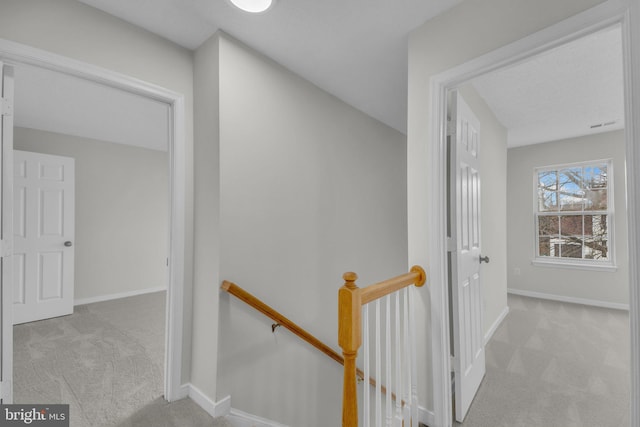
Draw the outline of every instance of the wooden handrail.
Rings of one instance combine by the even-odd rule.
[[[280,313],[234,283],[225,280],[222,284],[221,288],[251,306],[290,331],[322,352],[339,363],[344,364],[343,357],[327,345]]]
[[[338,298],[339,319],[338,332],[338,340],[343,352],[344,362],[342,427],[358,427],[357,390],[356,392],[358,371],[356,364],[357,355],[362,342],[362,322],[361,318],[362,306],[413,284],[418,287],[423,286],[426,281],[426,272],[419,266],[413,266],[410,272],[364,288],[359,288],[356,284],[357,274],[349,271],[342,276],[346,283],[340,288]]]
[[[404,274],[364,288],[360,289],[361,295],[361,301],[362,305],[369,303],[410,285],[414,283],[417,288],[423,286],[426,281],[426,272],[419,266],[413,266],[409,273]]]
[[[234,283],[224,280],[222,284],[221,288],[232,295],[243,301],[290,331],[328,356],[342,365],[344,365],[344,358],[330,347],[274,309],[253,295]],[[364,372],[360,369],[356,367],[356,375],[360,380],[364,380]],[[369,384],[374,387],[376,386],[376,380],[370,376]],[[386,394],[386,387],[381,385],[382,392]],[[393,398],[395,401],[395,394]]]

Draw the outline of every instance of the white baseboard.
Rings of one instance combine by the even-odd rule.
[[[217,402],[214,401],[207,396],[193,384],[186,384],[181,387],[181,394],[185,393],[184,397],[189,397],[198,405],[209,414],[214,417],[219,417],[226,416],[229,422],[235,427],[288,427],[285,425],[235,409],[231,407],[231,396],[226,397]]]
[[[629,304],[615,303],[603,301],[571,297],[523,290],[508,288],[507,292],[516,295],[545,299],[564,302],[578,304],[622,310],[629,310]]]
[[[418,409],[419,422],[427,426],[434,426],[435,422],[435,414],[431,411],[423,407],[419,406]]]
[[[197,404],[214,418],[228,415],[231,411],[231,397],[227,396],[218,402],[213,401],[200,390],[192,384],[188,384],[188,397],[192,399]]]
[[[505,307],[501,313],[492,325],[485,335],[484,340],[484,345],[486,346],[490,339],[509,313],[509,306]]]
[[[250,414],[244,412],[231,407],[229,420],[234,427],[287,427],[286,425],[278,423],[277,422],[260,417]]]
[[[163,291],[166,291],[166,286],[162,286],[160,287],[149,288],[138,290],[106,295],[94,297],[77,299],[74,300],[74,306],[106,301],[129,297]]]

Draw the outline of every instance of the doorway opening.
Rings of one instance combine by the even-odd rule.
[[[622,49],[620,25],[599,31],[508,68],[494,71],[474,79],[452,92],[462,92],[483,119],[479,150],[487,175],[483,176],[482,233],[488,240],[482,252],[489,252],[494,263],[481,266],[486,315],[484,342],[488,342],[509,309],[505,293],[585,305],[584,310],[557,303],[535,303],[514,297],[509,298],[517,307],[497,336],[499,344],[489,346],[487,374],[495,373],[490,385],[504,374],[531,375],[530,384],[547,375],[540,383],[540,393],[554,394],[570,381],[545,389],[558,378],[556,365],[567,362],[576,373],[578,364],[585,369],[583,376],[603,384],[609,379],[602,374],[614,367],[629,374],[629,358],[600,354],[599,348],[628,348],[630,335],[624,325],[625,313],[590,310],[586,305],[628,310],[629,303],[626,206]],[[459,319],[470,316],[474,312],[460,314],[469,305],[458,305],[458,296],[449,291],[452,347],[469,345],[473,341],[461,327]],[[566,338],[567,348],[560,350],[552,343],[558,338],[547,326],[548,321],[535,316],[536,312],[545,310],[563,326],[576,323],[575,333]],[[584,326],[601,315],[609,323],[626,332],[621,335],[614,330],[601,334],[581,329],[577,317],[584,316]],[[612,412],[607,419],[615,419],[618,412],[629,413],[615,404],[629,401],[628,390],[622,381],[620,387],[610,390]],[[466,417],[457,402],[466,384],[459,379],[462,389],[452,385],[457,421]],[[460,377],[458,349],[452,348],[453,371]],[[484,388],[475,407],[492,405]],[[453,251],[462,243],[453,242],[449,254],[454,261],[461,255]],[[608,335],[622,337],[622,341],[609,344]],[[448,192],[452,194],[467,186],[459,183]],[[462,218],[452,203],[451,216]],[[607,122],[608,126],[591,126],[593,122]],[[602,346],[591,346],[598,336]],[[461,179],[451,175],[452,184]],[[535,362],[538,371],[529,369]],[[474,397],[479,387],[469,392]],[[530,322],[519,321],[530,316]],[[549,172],[549,165],[557,165]]]
[[[119,92],[127,97],[140,97],[146,100],[163,106],[166,126],[161,130],[164,134],[167,142],[165,157],[165,180],[161,184],[167,191],[168,198],[162,209],[166,213],[165,236],[165,255],[162,260],[164,270],[164,283],[159,286],[167,286],[166,302],[161,304],[166,316],[163,328],[165,332],[164,343],[163,384],[161,388],[165,399],[171,401],[184,397],[184,392],[181,388],[184,274],[185,220],[185,166],[184,99],[183,95],[158,87],[124,75],[43,51],[14,43],[0,40],[0,57],[4,63],[17,68],[24,66],[33,66],[59,73],[67,77],[77,78],[88,84]],[[6,373],[12,372],[12,347],[3,346],[3,365]],[[4,179],[11,179],[6,170],[2,173]],[[10,198],[4,193],[3,202],[9,203]],[[3,323],[3,337],[7,335],[7,327]],[[4,375],[2,379],[11,378],[11,375]],[[113,173],[117,173],[117,164],[113,169]],[[12,307],[4,305],[3,311]],[[11,390],[11,384],[4,386]],[[7,283],[2,283],[5,290]],[[12,298],[8,301],[11,305]]]
[[[628,24],[626,16],[614,14],[611,16],[601,17],[586,25],[583,21],[579,26],[576,20],[567,20],[552,31],[543,31],[514,44],[434,77],[432,80],[431,91],[433,98],[433,121],[437,124],[433,131],[433,140],[438,142],[433,145],[432,155],[445,165],[446,152],[444,138],[446,131],[446,97],[449,90],[460,88],[473,79],[490,72],[521,63],[536,55],[550,50],[566,43],[607,28],[618,23],[623,28],[623,39],[628,36]],[[434,349],[434,383],[435,417],[437,425],[452,425],[452,402],[446,398],[452,395],[451,390],[449,350],[449,341],[444,347],[442,339],[450,339],[449,319],[451,314],[447,305],[438,305],[438,309],[433,311],[432,323],[439,332],[434,335],[433,345]],[[433,187],[441,201],[446,199],[446,173],[441,170],[433,174],[437,182]],[[434,222],[440,224],[440,230],[431,230],[440,238],[439,248],[448,248],[448,243],[442,231],[448,214],[446,210],[440,212],[439,219]],[[444,250],[437,256],[436,263],[439,277],[446,277],[448,265]],[[622,131],[624,135],[625,144],[628,152],[633,143],[628,132]],[[627,118],[631,108],[631,101],[627,100],[624,108]],[[634,301],[630,300],[632,318],[636,309]],[[485,325],[485,332],[491,334],[496,330]],[[627,164],[627,176],[634,176],[629,171],[634,165]],[[533,196],[526,201],[528,205],[533,206],[534,202]],[[435,301],[442,301],[438,296],[440,291],[436,290]],[[631,368],[632,374],[637,367],[632,364]],[[631,288],[638,285],[629,282]],[[534,255],[532,246],[529,255]],[[562,27],[562,31],[558,32],[558,27]],[[441,401],[439,395],[445,396]],[[494,257],[487,253],[493,261]],[[533,178],[530,186],[533,188]],[[635,218],[629,218],[630,223]],[[506,288],[504,294],[506,298]]]
[[[169,210],[168,106],[69,76],[40,68],[18,65],[15,69],[14,168],[14,403],[43,402],[67,403],[74,407],[75,418],[86,420],[103,418],[110,423],[163,395]],[[57,93],[67,93],[65,103],[55,102]]]

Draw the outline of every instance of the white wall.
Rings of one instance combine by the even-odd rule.
[[[195,144],[195,228],[197,232],[194,237],[195,250],[194,271],[193,326],[193,351],[191,383],[213,400],[216,400],[216,391],[218,359],[218,305],[220,280],[220,179],[219,96],[219,61],[218,36],[214,35],[195,52],[194,79],[195,114],[194,118]]]
[[[628,234],[626,209],[625,160],[624,130],[576,138],[509,149],[508,154],[508,279],[509,289],[541,293],[557,296],[590,300],[597,302],[628,305],[629,301],[627,239]],[[534,168],[559,164],[612,158],[614,174],[613,178],[615,219],[614,228],[615,236],[614,240],[617,272],[569,269],[547,266],[536,266],[531,264],[534,255],[535,241],[535,223],[533,219],[534,186],[533,181]],[[518,268],[521,274],[515,273]]]
[[[234,281],[337,350],[337,291],[343,283],[342,273],[355,270],[360,276],[359,284],[365,285],[406,272],[406,149],[404,136],[347,105],[273,62],[222,34],[219,45],[220,83],[220,223],[221,245],[220,278]],[[271,320],[226,294],[220,296],[218,380],[217,399],[230,394],[234,408],[293,426],[320,427],[340,425],[341,410],[342,367],[285,330],[271,334]]]
[[[185,313],[191,313],[191,302],[193,246],[193,176],[188,172],[193,170],[193,67],[192,52],[112,16],[73,0],[1,0],[0,5],[0,38],[6,39],[31,46],[126,74],[185,95],[186,187],[186,219],[185,270],[184,278],[185,288]],[[188,317],[185,322],[183,353],[183,380],[188,381],[191,348],[190,335],[191,322]]]
[[[168,157],[166,152],[116,144],[25,128],[16,128],[14,135],[14,148],[20,150],[75,158],[76,193],[75,254],[75,300],[86,299],[146,290],[152,288],[166,287],[166,265],[168,233]]]
[[[468,0],[422,25],[410,35],[409,46],[408,133],[408,190],[409,264],[420,264],[427,267],[427,273],[437,266],[432,266],[429,242],[428,225],[435,215],[438,203],[430,192],[430,169],[429,147],[437,142],[431,140],[431,101],[429,90],[431,77],[505,45],[523,38],[602,2],[602,0],[540,0],[535,2],[524,0]],[[418,359],[426,362],[420,365],[419,396],[423,405],[433,409],[432,384],[430,310],[429,294],[421,294],[421,311],[418,319],[425,332],[418,344]]]
[[[483,256],[489,256],[490,262],[481,264],[481,276],[484,301],[483,326],[485,335],[490,332],[507,308],[507,204],[506,200],[507,186],[507,132],[472,85],[468,84],[459,90],[461,94],[481,123],[480,140],[481,198],[481,247]]]

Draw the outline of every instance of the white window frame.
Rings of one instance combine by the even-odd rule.
[[[614,197],[614,168],[612,158],[568,163],[564,163],[534,168],[533,175],[533,210],[534,232],[534,251],[532,264],[539,266],[595,270],[616,271],[615,254],[615,231],[614,226],[615,220]],[[539,208],[538,179],[540,172],[551,171],[557,171],[570,168],[590,166],[599,164],[607,164],[607,211],[594,211],[607,214],[607,229],[608,259],[604,260],[592,259],[539,256],[539,243],[540,239],[539,228]],[[591,213],[583,210],[581,211],[558,211],[558,215],[583,215]]]

